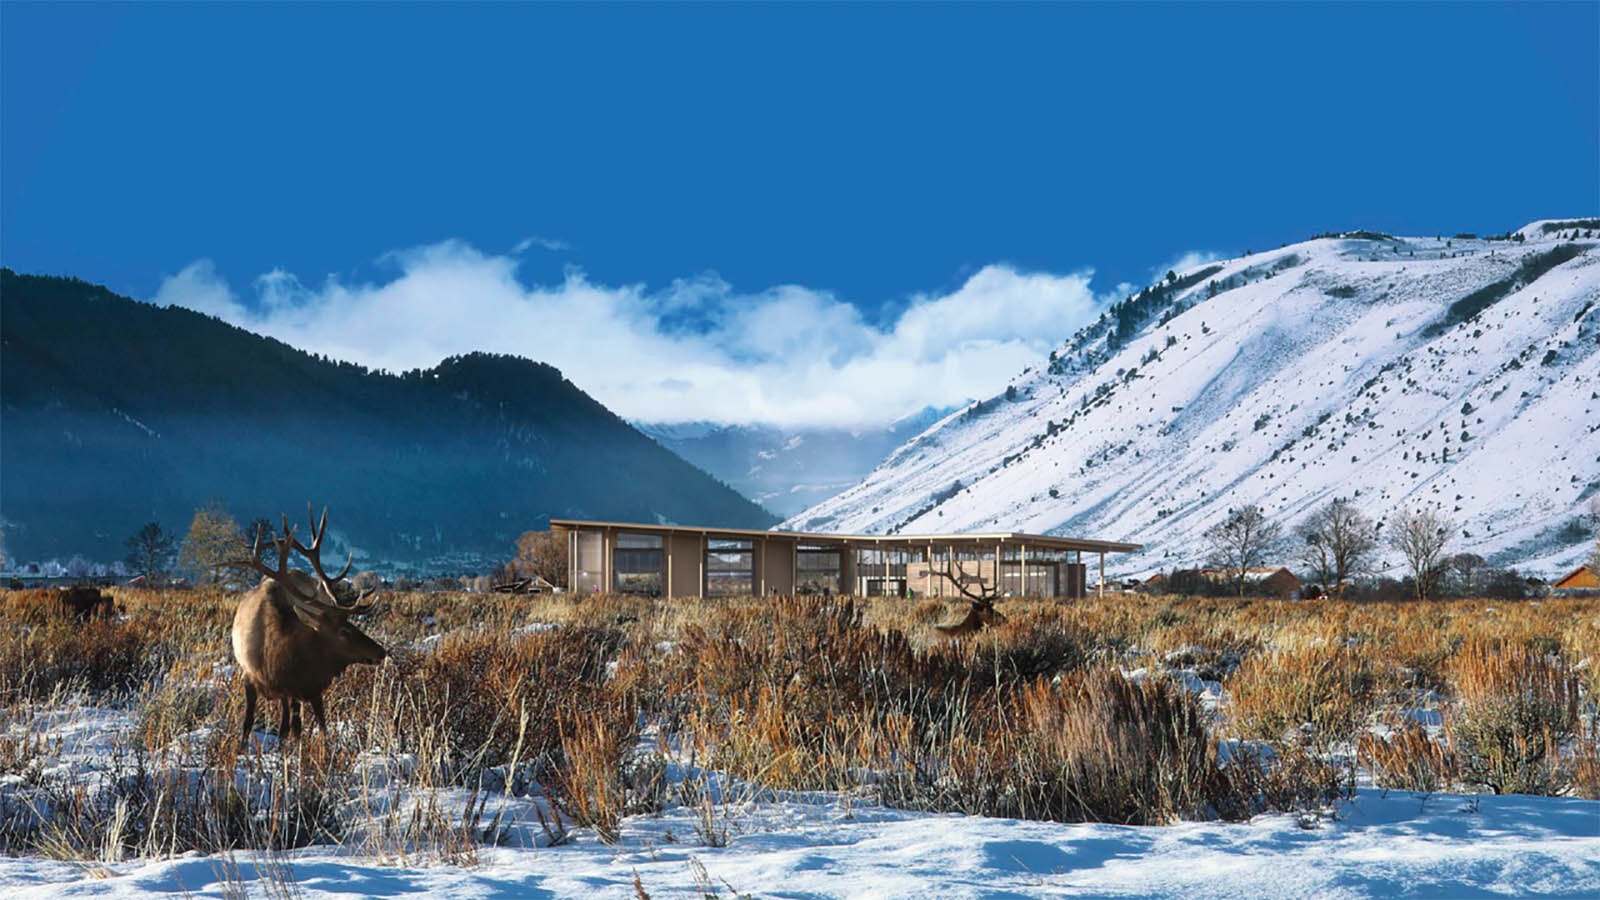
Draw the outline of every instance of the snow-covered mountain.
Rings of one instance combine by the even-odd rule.
[[[950,411],[928,408],[883,426],[859,428],[783,428],[762,425],[742,426],[700,422],[673,424],[631,423],[637,428],[694,465],[711,474],[778,516],[791,516],[855,484],[901,444],[925,430]]]
[[[1257,503],[1288,531],[1314,509],[1342,495],[1380,522],[1405,505],[1439,508],[1461,528],[1450,549],[1548,574],[1574,563],[1594,546],[1588,507],[1600,479],[1600,219],[1542,221],[1498,238],[1396,238],[1366,231],[1326,237],[1180,272],[1117,305],[995,396],[947,417],[898,449],[858,485],[784,522],[784,528],[870,533],[1011,529],[1142,542],[1143,552],[1107,561],[1120,574],[1197,563],[1207,553],[1202,533],[1236,507]]]

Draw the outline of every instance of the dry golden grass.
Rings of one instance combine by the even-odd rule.
[[[1453,784],[1459,774],[1454,754],[1440,741],[1415,722],[1405,722],[1386,736],[1364,731],[1359,737],[1359,753],[1362,760],[1371,767],[1375,784],[1383,788],[1430,792],[1438,791]]]
[[[1287,743],[1301,739],[1322,747],[1331,742],[1351,739],[1372,711],[1374,680],[1370,661],[1354,647],[1325,643],[1309,643],[1292,649],[1259,652],[1249,657],[1224,683],[1231,695],[1232,726],[1244,737]]]
[[[1263,809],[1315,809],[1348,788],[1348,776],[1323,751],[1352,746],[1380,784],[1428,791],[1462,786],[1600,795],[1595,703],[1600,684],[1600,600],[1372,604],[1112,595],[1075,601],[1002,598],[1003,625],[954,643],[935,641],[933,627],[966,611],[960,600],[753,598],[672,601],[625,596],[392,594],[365,628],[393,652],[386,666],[351,668],[328,692],[331,732],[313,734],[284,754],[235,754],[243,694],[227,642],[236,597],[214,591],[115,591],[124,619],[82,624],[62,618],[48,591],[0,591],[0,769],[37,786],[49,820],[16,819],[0,830],[0,852],[51,851],[86,858],[241,846],[280,847],[341,838],[365,814],[364,840],[380,854],[470,861],[478,839],[441,809],[361,813],[370,789],[356,772],[374,759],[414,758],[403,776],[416,789],[457,784],[478,792],[546,790],[566,821],[613,840],[628,813],[659,808],[665,797],[659,764],[632,754],[642,727],[678,737],[695,762],[770,788],[875,790],[884,802],[913,808],[1067,820],[1162,822],[1185,816],[1247,817]],[[138,722],[123,752],[142,772],[110,796],[48,781],[41,765],[53,751],[30,717],[67,699],[130,709]],[[1375,738],[1365,728],[1417,705],[1444,709],[1443,740],[1412,725]],[[1161,672],[1179,667],[1223,684],[1229,696],[1215,721],[1197,698]],[[1226,766],[1216,738],[1233,734],[1263,743],[1258,762],[1234,745]],[[1153,673],[1146,681],[1123,677],[1135,667]]]
[[[1446,717],[1446,730],[1460,757],[1463,777],[1469,782],[1482,785],[1497,793],[1558,793],[1566,787],[1572,775],[1561,751],[1579,734],[1579,681],[1557,655],[1529,645],[1479,639],[1468,642],[1446,665],[1446,678],[1457,699]]]

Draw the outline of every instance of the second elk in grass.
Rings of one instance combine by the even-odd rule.
[[[936,632],[946,639],[954,640],[977,632],[985,628],[997,626],[1005,622],[1007,617],[994,608],[994,598],[968,599],[969,608],[967,614],[961,621],[948,625],[934,625]]]
[[[341,602],[338,588],[349,571],[350,563],[336,577],[327,577],[319,558],[327,523],[326,509],[319,523],[313,520],[310,546],[300,543],[284,516],[282,536],[272,538],[279,557],[276,570],[262,564],[259,534],[247,566],[265,574],[259,585],[244,595],[235,614],[232,632],[233,651],[246,679],[246,705],[239,747],[247,749],[259,698],[281,702],[279,739],[302,731],[298,703],[309,704],[322,730],[327,731],[322,695],[332,681],[353,663],[381,663],[387,656],[385,649],[348,620],[371,611],[373,603],[360,596],[347,605]],[[288,568],[290,552],[298,552],[311,564],[314,574]]]
[[[959,622],[948,625],[936,625],[935,630],[940,637],[950,640],[955,640],[988,628],[998,626],[1007,620],[995,607],[998,591],[987,586],[981,578],[968,576],[953,562],[948,562],[945,571],[939,574],[956,588],[968,602],[969,608],[965,617]],[[970,585],[977,585],[974,591]]]

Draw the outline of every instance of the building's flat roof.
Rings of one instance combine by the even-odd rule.
[[[721,539],[779,538],[818,543],[916,544],[961,542],[1026,544],[1040,548],[1092,552],[1129,552],[1143,549],[1141,544],[1011,532],[955,534],[881,535],[821,533],[653,524],[610,521],[550,519],[550,527],[564,529],[613,529],[639,533],[686,533]]]

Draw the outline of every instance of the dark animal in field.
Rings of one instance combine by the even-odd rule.
[[[111,619],[116,611],[113,598],[92,586],[75,585],[58,589],[57,601],[64,614],[69,614],[84,622],[94,619]]]
[[[954,639],[975,633],[985,628],[997,626],[1005,622],[1006,617],[994,608],[994,597],[968,598],[969,609],[965,617],[959,622],[949,625],[935,625],[936,633],[948,639]]]
[[[299,703],[309,704],[319,726],[327,729],[322,693],[352,663],[380,663],[388,656],[384,648],[349,621],[372,610],[373,604],[365,593],[346,605],[340,598],[355,592],[341,583],[350,570],[349,562],[337,576],[328,577],[319,559],[328,520],[325,509],[319,523],[313,519],[311,545],[299,542],[284,515],[282,536],[271,538],[279,556],[276,570],[262,563],[259,534],[250,559],[242,564],[266,575],[259,585],[242,596],[234,621],[231,639],[235,656],[245,676],[246,706],[240,745],[246,749],[253,726],[258,699],[280,702],[279,739],[302,733]],[[313,573],[288,568],[290,551],[297,552],[310,563]]]

